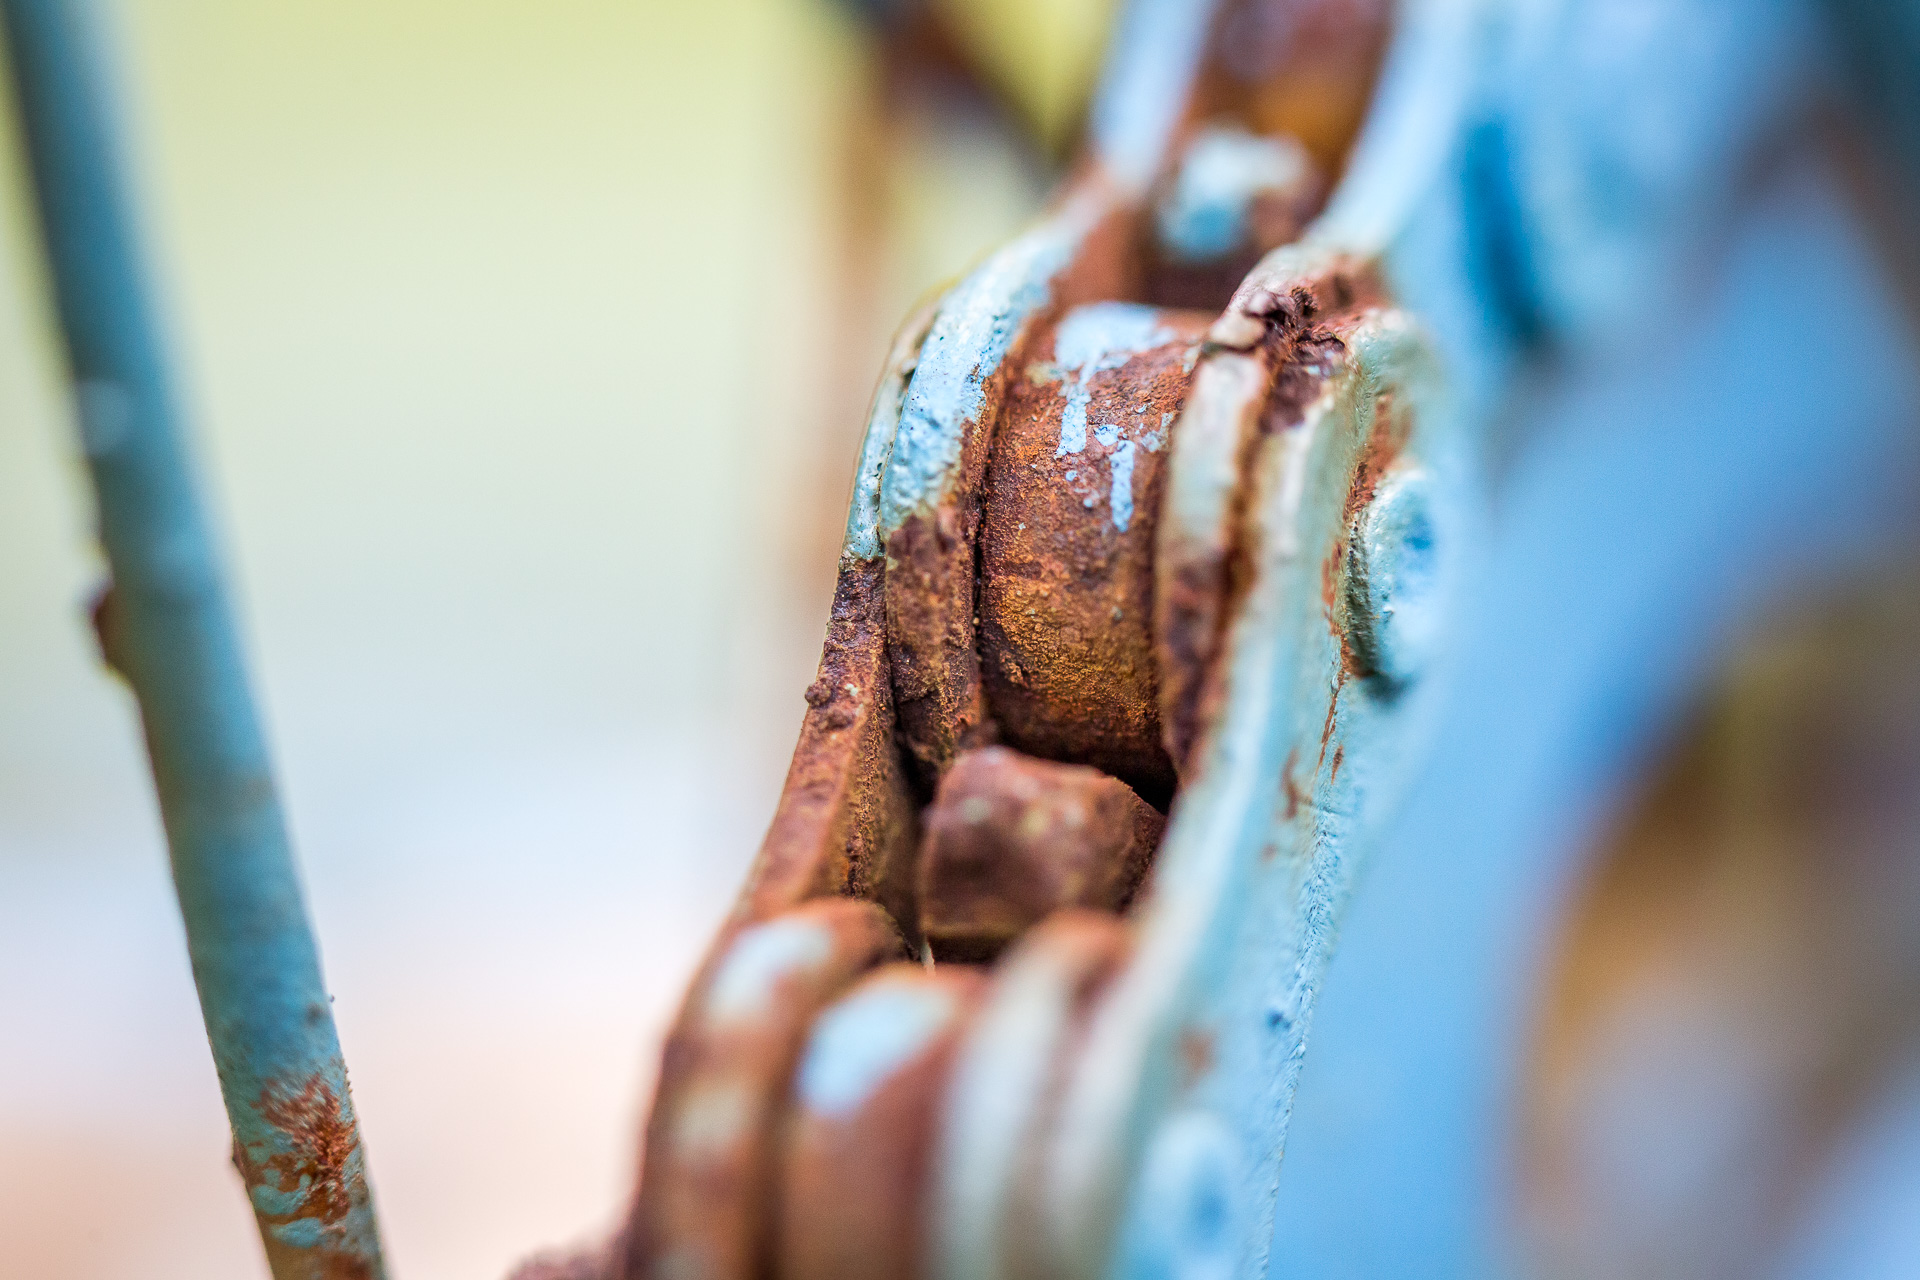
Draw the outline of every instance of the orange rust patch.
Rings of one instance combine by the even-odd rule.
[[[1069,388],[1066,380],[1045,374],[1020,380],[1009,392],[988,471],[980,545],[979,644],[983,685],[1003,740],[1035,756],[1090,764],[1123,779],[1158,804],[1170,799],[1175,777],[1161,738],[1159,679],[1153,643],[1154,534],[1173,429],[1192,378],[1188,361],[1208,319],[1196,313],[1162,313],[1169,341],[1087,379],[1089,436],[1081,453],[1058,454]],[[1122,530],[1113,507],[1115,467],[1125,477],[1133,515]],[[1119,437],[1109,446],[1097,438],[1103,425]]]
[[[900,739],[913,763],[923,793],[931,787],[958,751],[995,740],[995,730],[982,695],[976,647],[975,556],[979,522],[978,476],[984,471],[991,425],[970,428],[963,452],[963,470],[968,477],[937,512],[913,514],[888,537],[885,588],[887,636]],[[989,420],[997,407],[991,400],[980,416]]]
[[[1408,424],[1390,388],[1377,396],[1367,439],[1359,454],[1343,508],[1339,533],[1322,563],[1322,599],[1326,622],[1341,649],[1342,676],[1366,677],[1374,673],[1355,647],[1350,616],[1354,607],[1350,600],[1343,611],[1341,586],[1351,572],[1352,539],[1357,536],[1359,523],[1376,495],[1380,483],[1403,449],[1408,435]]]
[[[1298,138],[1325,173],[1338,176],[1364,118],[1390,34],[1392,7],[1388,0],[1241,0],[1224,6],[1216,24],[1195,117],[1230,115],[1245,121],[1254,131]]]
[[[1309,161],[1292,185],[1255,192],[1248,211],[1246,240],[1219,258],[1197,263],[1176,259],[1165,253],[1157,236],[1143,234],[1144,296],[1155,305],[1203,310],[1217,314],[1233,296],[1236,287],[1267,252],[1294,241],[1321,210],[1331,189],[1324,169]],[[1155,205],[1168,197],[1171,184],[1177,181],[1177,172],[1169,172],[1151,197]]]
[[[302,1213],[280,1216],[275,1221],[286,1222],[309,1217],[331,1226],[349,1215],[358,1187],[347,1166],[359,1144],[351,1120],[331,1086],[316,1075],[294,1092],[269,1087],[263,1090],[254,1107],[264,1120],[292,1142],[296,1150],[273,1155],[256,1165],[238,1152],[247,1186],[269,1185],[280,1192],[291,1193],[307,1188]]]
[[[263,1089],[254,1106],[263,1119],[293,1144],[294,1149],[254,1163],[236,1142],[233,1160],[249,1190],[262,1185],[286,1194],[305,1192],[299,1213],[271,1214],[254,1209],[261,1223],[274,1228],[309,1219],[329,1228],[340,1224],[368,1197],[364,1177],[350,1167],[359,1146],[347,1104],[322,1077],[312,1076],[296,1089],[270,1086]],[[339,1238],[323,1232],[321,1245],[295,1248],[268,1229],[262,1239],[273,1269],[315,1274],[323,1280],[368,1280],[374,1273],[371,1259],[324,1243]]]
[[[959,751],[996,742],[1000,734],[983,690],[976,632],[981,622],[979,547],[987,469],[1006,421],[1008,393],[1021,385],[1037,347],[1067,310],[1084,302],[1138,296],[1138,267],[1129,248],[1137,234],[1137,211],[1116,204],[1097,163],[1088,161],[1068,181],[1057,204],[1099,193],[1111,206],[1081,244],[1072,262],[1049,283],[1052,302],[1024,324],[1022,334],[996,369],[978,371],[984,379],[980,408],[962,429],[958,462],[946,492],[935,508],[914,513],[887,537],[884,596],[898,731],[924,796]]]
[[[1181,768],[1190,759],[1205,726],[1215,720],[1224,691],[1213,669],[1229,624],[1252,581],[1255,545],[1251,528],[1251,476],[1263,438],[1298,427],[1306,411],[1347,362],[1345,335],[1386,296],[1382,284],[1369,270],[1351,260],[1337,259],[1311,274],[1278,278],[1249,277],[1231,312],[1258,322],[1262,336],[1246,353],[1261,362],[1267,377],[1259,405],[1244,406],[1236,446],[1238,483],[1218,536],[1209,538],[1161,576],[1165,586],[1156,604],[1156,642],[1162,686],[1163,731],[1171,758]]]
[[[1062,908],[1079,907],[1116,911],[1124,908],[1145,877],[1166,821],[1121,781],[1087,767],[1036,760],[1000,746],[962,754],[944,779],[928,815],[919,875],[923,933],[941,959],[987,960],[1038,920]]]
[[[917,915],[913,902],[913,865],[918,836],[914,797],[895,741],[892,678],[886,647],[880,561],[849,562],[841,567],[817,677],[805,692],[806,711],[786,783],[762,847],[735,908],[730,930],[822,893],[849,893],[879,902],[911,940]]]
[[[1321,766],[1325,764],[1328,750],[1332,742],[1332,736],[1337,724],[1337,714],[1340,698],[1348,681],[1348,672],[1343,664],[1335,673],[1333,686],[1329,695],[1326,717],[1323,725],[1315,767],[1316,780]]]

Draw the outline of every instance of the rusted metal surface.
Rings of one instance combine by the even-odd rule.
[[[1167,750],[1176,762],[1186,761],[1218,708],[1208,701],[1208,678],[1225,638],[1225,627],[1249,580],[1246,476],[1260,442],[1298,427],[1307,408],[1320,397],[1346,356],[1342,333],[1382,299],[1382,287],[1366,264],[1339,253],[1287,249],[1271,257],[1240,286],[1230,307],[1208,328],[1206,356],[1195,371],[1187,411],[1179,421],[1180,448],[1169,464],[1174,478],[1167,509],[1157,528],[1154,634],[1161,680],[1161,712]]]
[[[933,1176],[930,1228],[936,1234],[927,1274],[942,1280],[1002,1280],[1059,1275],[1059,1254],[1045,1217],[1045,1146],[1092,999],[1131,950],[1131,932],[1119,918],[1106,913],[1066,910],[1053,914],[1024,934],[992,969],[992,984],[958,1051],[940,1119],[940,1163]]]
[[[925,1273],[928,1256],[925,1235],[927,1187],[936,1133],[936,1119],[955,1046],[986,982],[981,972],[966,966],[899,964],[872,973],[819,1016],[795,1076],[793,1109],[785,1130],[777,1275],[783,1280],[909,1280]]]
[[[1576,376],[1537,358],[1552,339],[1583,363],[1606,334],[1677,313],[1673,282],[1707,211],[1765,166],[1784,102],[1817,82],[1791,0],[1728,14],[1699,4],[1545,4],[1400,5],[1389,83],[1374,91],[1390,32],[1387,0],[1137,0],[1127,6],[1075,175],[1039,222],[907,325],[887,362],[861,452],[826,642],[779,807],[755,865],[667,1040],[632,1218],[604,1248],[528,1262],[521,1280],[1258,1278],[1266,1270],[1281,1155],[1326,962],[1358,862],[1380,838],[1439,715],[1436,674],[1480,521],[1483,435],[1521,379],[1563,395]],[[1,0],[114,587],[96,610],[103,650],[139,697],[235,1153],[276,1277],[383,1275],[347,1083],[208,536],[191,487],[88,48],[56,0]],[[1774,970],[1797,1032],[1767,1045],[1773,1090],[1859,1101],[1832,1048],[1917,1043],[1910,988],[1911,795],[1877,812],[1860,776],[1913,756],[1911,646],[1890,685],[1793,692],[1772,737],[1823,745],[1810,769],[1750,758],[1735,809],[1767,825],[1743,844],[1775,859],[1740,887],[1766,928],[1731,913],[1736,954],[1700,985]],[[1706,1276],[1691,1222],[1642,1250],[1634,1209],[1593,1193],[1573,1112],[1614,1086],[1589,1010],[1558,1008],[1537,1082],[1539,1182],[1561,1270]],[[1495,723],[1453,711],[1454,791],[1493,796],[1486,825],[1430,800],[1427,851],[1526,878],[1524,825],[1618,778],[1590,745],[1528,775],[1567,736],[1501,707]],[[1700,493],[1743,492],[1729,477],[1757,451],[1781,474],[1824,456],[1864,369],[1887,370],[1890,320],[1840,307],[1853,327],[1847,380],[1816,369],[1820,448],[1798,453],[1725,429],[1744,379],[1723,377],[1699,418],[1720,434]],[[1753,1245],[1832,1128],[1824,1112],[1795,1130],[1745,1117],[1747,1139],[1797,1144],[1785,1162],[1694,1190]],[[1631,952],[1604,929],[1573,936],[1566,1000],[1628,1003],[1636,974],[1592,974]],[[1677,688],[1674,616],[1724,623],[1692,581],[1644,610],[1663,630],[1635,637]],[[1517,669],[1528,621],[1484,582],[1478,641]],[[1637,836],[1704,847],[1691,797]],[[1860,504],[1887,447],[1822,490],[1829,508]],[[1559,690],[1619,692],[1601,661],[1567,661]],[[1679,950],[1636,924],[1615,883],[1598,900],[1608,927]],[[1920,400],[1920,373],[1852,418]],[[1410,1270],[1487,1274],[1415,1249]],[[1505,732],[1511,785],[1479,755]],[[1887,739],[1852,755],[1841,722]],[[1437,1070],[1470,1093],[1470,1053]],[[1753,310],[1778,311],[1776,262]],[[1535,610],[1569,586],[1533,578]],[[1838,817],[1800,799],[1858,799]],[[1662,1057],[1630,1052],[1629,1084]],[[1771,351],[1773,330],[1730,346]],[[1628,555],[1603,566],[1655,577]]]
[[[667,1042],[647,1132],[641,1183],[614,1274],[627,1280],[755,1280],[770,1266],[778,1144],[793,1069],[814,1017],[871,966],[905,954],[899,934],[884,911],[869,902],[826,897],[737,931],[697,985]]]
[[[1179,803],[1190,827],[1238,826],[1239,837],[1196,836],[1204,857],[1239,856],[1297,781],[1268,730],[1291,718],[1274,704],[1275,610],[1305,609],[1334,648],[1351,620],[1322,600],[1321,561],[1351,577],[1345,530],[1367,512],[1378,483],[1361,457],[1381,398],[1378,360],[1342,361],[1349,339],[1382,352],[1373,278],[1336,254],[1294,264],[1243,295],[1222,321],[1125,302],[1154,287],[1152,193],[1175,164],[1165,148],[1208,133],[1191,77],[1205,74],[1210,10],[1142,4],[1116,66],[1190,63],[1144,95],[1106,95],[1100,115],[1158,121],[1123,142],[1097,122],[1094,157],[1044,219],[940,301],[912,360],[895,360],[888,425],[877,408],[856,490],[842,581],[862,656],[882,646],[891,680],[898,742],[928,811],[916,917],[938,955],[988,958],[1064,905],[1125,906],[1164,821],[1122,778],[1165,805],[1178,779],[1168,744],[1195,752],[1204,718],[1243,702],[1214,776]],[[1204,874],[1168,903],[1145,905],[1163,959],[1147,967],[1118,919],[1039,924],[1030,950],[1016,942],[1001,1022],[1039,1035],[1009,1120],[979,1091],[948,1094],[941,1132],[1002,1135],[987,1191],[967,1199],[948,1151],[938,1146],[936,1238],[949,1239],[948,1208],[986,1215],[1009,1233],[980,1254],[1019,1273],[1082,1274],[1109,1255],[1113,1217],[1140,1152],[1133,1137],[1168,1100],[1159,1083],[1163,1028],[1184,1018],[1192,956],[1210,913],[1248,919],[1235,879]],[[1226,472],[1215,494],[1191,479],[1175,578],[1207,598],[1175,618],[1176,645],[1155,636],[1170,479],[1166,470],[1196,360],[1251,361],[1258,383],[1197,446],[1200,463]],[[831,1125],[796,1136],[782,1268],[903,1274],[922,1269],[899,1235],[858,1259],[846,1251],[875,1205],[827,1195]],[[1291,965],[1310,984],[1338,887],[1294,856],[1252,888],[1290,927],[1255,943],[1244,967],[1264,983]],[[1274,182],[1263,210],[1260,164],[1235,174],[1248,237],[1291,235],[1320,199],[1318,172],[1303,161]],[[886,896],[869,881],[812,870],[841,864],[830,839],[812,833],[787,872],[765,856],[754,880],[788,898],[829,889]],[[1182,1036],[1173,1054],[1185,1088],[1222,1089],[1216,1040],[1236,1083],[1246,1081],[1240,1033]],[[1346,750],[1329,711],[1319,733],[1324,786],[1335,786]],[[927,1133],[896,1117],[886,1150],[924,1150]],[[1316,547],[1311,599],[1295,597],[1300,544]],[[1118,964],[1133,998],[1095,996]],[[1278,1135],[1273,1110],[1256,1103],[1247,1129]],[[1170,651],[1186,664],[1174,697],[1161,679]],[[884,599],[884,639],[873,639],[870,582]],[[1315,502],[1338,487],[1331,509],[1297,510],[1309,478]],[[692,1186],[651,1159],[647,1184]],[[850,754],[821,758],[823,779],[844,778]],[[1245,1248],[1245,1221],[1223,1224],[1232,1251]],[[1266,615],[1246,620],[1239,606],[1265,592]],[[888,1192],[921,1194],[918,1177],[901,1177]],[[1050,762],[991,745],[1002,736]],[[1337,585],[1331,602],[1374,597]],[[992,1066],[970,1057],[975,1085]],[[1078,1133],[1093,1113],[1104,1133]],[[1286,802],[1287,821],[1313,808]],[[838,673],[814,686],[828,698]]]
[[[934,314],[930,305],[903,324],[877,387],[855,475],[844,547],[819,669],[804,695],[807,709],[779,805],[731,918],[736,927],[822,893],[849,893],[879,902],[911,939],[917,918],[912,896],[917,832],[916,806],[896,744],[893,681],[886,646],[884,562],[876,529],[881,475],[892,450],[902,402]]]
[[[1244,403],[1278,420],[1269,432],[1253,417],[1245,454],[1221,503],[1203,471],[1183,477],[1181,450],[1217,443],[1213,433],[1185,434],[1205,405],[1197,387],[1180,432],[1163,524],[1197,511],[1218,522],[1225,631],[1207,673],[1180,796],[1140,911],[1139,949],[1098,1002],[1048,1147],[1047,1208],[1069,1275],[1151,1275],[1186,1266],[1220,1267],[1222,1274],[1258,1274],[1272,1222],[1271,1191],[1320,975],[1355,864],[1355,845],[1392,795],[1387,784],[1417,725],[1418,700],[1382,700],[1348,676],[1338,605],[1355,523],[1378,491],[1376,429],[1384,405],[1407,430],[1397,467],[1446,466],[1446,436],[1419,433],[1430,381],[1420,344],[1405,315],[1349,297],[1336,329],[1325,330],[1292,285],[1305,275],[1283,250],[1247,291],[1248,302],[1217,325],[1198,377],[1212,360],[1239,362],[1272,343],[1281,356],[1269,391],[1256,380]]]
[[[861,1037],[906,1035],[896,1112],[884,1088],[831,1118],[802,1069],[803,1118],[789,1132],[782,1273],[1018,1277],[1258,1276],[1265,1271],[1283,1143],[1324,969],[1359,860],[1384,829],[1437,713],[1436,657],[1479,520],[1479,430],[1546,305],[1533,294],[1497,174],[1499,140],[1471,128],[1480,27],[1465,9],[1410,6],[1392,93],[1355,164],[1348,157],[1388,37],[1384,5],[1364,1],[1196,6],[1148,0],[1129,7],[1092,123],[1090,157],[1047,217],[942,300],[905,389],[874,502],[887,664],[926,831],[916,909],[930,957],[993,960],[982,1011],[963,1034],[939,1019],[880,1016],[867,993],[953,981],[902,968],[875,979],[814,1029],[820,1063],[861,1064]],[[1440,310],[1425,328],[1397,303],[1405,284]],[[937,1110],[926,1094],[952,1034],[958,1048]],[[1589,258],[1552,283],[1580,310]],[[1228,303],[1217,319],[1156,307],[1174,298]],[[1157,840],[1160,849],[1143,893],[1127,883]],[[1122,907],[1130,917],[1058,911],[1065,903]],[[1255,251],[1272,250],[1231,292],[1225,288]],[[1448,383],[1437,378],[1436,343],[1454,356]],[[1162,840],[1158,813],[1120,780],[1172,811]],[[1327,214],[1300,234],[1335,179]],[[1459,148],[1463,182],[1441,181]]]
[[[886,659],[880,563],[868,561],[842,565],[818,674],[805,693],[807,709],[784,791],[747,890],[736,907],[736,919],[749,921],[819,893],[847,893],[880,902],[905,931],[914,928],[912,861],[917,823],[907,777],[895,747],[891,683]]]
[[[986,698],[1005,741],[1033,755],[1094,765],[1164,803],[1174,788],[1173,768],[1161,744],[1158,676],[1152,639],[1154,531],[1175,424],[1209,316],[1109,302],[1076,308],[1032,344],[1024,369],[1009,390],[989,463],[979,554],[979,651]]]
[[[766,1252],[767,1129],[780,1112],[777,1098],[812,1013],[864,968],[918,940],[914,891],[919,821],[907,771],[895,741],[893,689],[885,642],[884,564],[876,531],[881,477],[893,446],[901,405],[933,316],[930,305],[909,318],[898,334],[875,392],[854,480],[831,616],[816,678],[806,691],[802,728],[779,804],[732,914],[697,974],[668,1038],[649,1124],[640,1184],[632,1213],[610,1250],[612,1275],[636,1278],[661,1272],[717,1277],[754,1274]],[[801,966],[791,980],[801,991],[779,995],[780,1017],[750,1029],[714,1017],[737,1003],[729,993],[753,957]],[[729,1100],[753,1111],[722,1143],[702,1129]],[[715,1145],[682,1152],[681,1129]],[[727,1082],[729,1062],[749,1075]],[[810,938],[827,940],[830,952],[819,955]],[[589,1254],[563,1265],[595,1266]],[[781,939],[793,954],[782,962]],[[701,1206],[721,1204],[711,1217]]]
[[[1037,760],[1001,746],[963,752],[943,779],[925,818],[926,835],[921,853],[921,930],[937,958],[988,960],[1014,938],[1055,910],[1073,906],[1117,911],[1126,905],[1146,873],[1164,826],[1164,818],[1121,781],[1089,767]]]
[[[1211,122],[1198,125],[1184,148],[1179,165],[1155,188],[1152,231],[1146,246],[1146,294],[1158,304],[1216,311],[1265,252],[1295,241],[1319,211],[1331,184],[1304,147],[1292,137],[1257,134],[1234,122]]]
[[[961,749],[994,741],[995,732],[981,685],[977,647],[976,552],[987,463],[1001,409],[1026,339],[1076,296],[1098,285],[1099,264],[1113,255],[1094,251],[1120,233],[1115,195],[1096,174],[1081,182],[1044,221],[986,262],[941,302],[907,393],[880,489],[880,533],[886,549],[887,628],[901,736],[927,789]]]
[[[1392,0],[1226,0],[1177,16],[1157,14],[1161,4],[1132,5],[1115,58],[1124,64],[1129,38],[1155,42],[1158,61],[1184,64],[1178,108],[1160,108],[1171,141],[1152,177],[1152,217],[1139,238],[1145,298],[1161,305],[1218,310],[1263,254],[1297,239],[1307,228],[1340,175],[1366,112],[1392,30]],[[1143,119],[1132,126],[1148,133]]]

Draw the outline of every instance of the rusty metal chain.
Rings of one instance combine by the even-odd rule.
[[[904,327],[882,375],[860,459],[827,637],[785,789],[758,858],[668,1037],[646,1136],[642,1179],[627,1225],[603,1258],[532,1264],[522,1275],[736,1278],[1096,1275],[1120,1252],[1216,1256],[1231,1272],[1250,1260],[1267,1211],[1244,1191],[1270,1174],[1315,977],[1342,885],[1355,775],[1368,769],[1419,660],[1407,626],[1432,518],[1420,505],[1427,458],[1417,426],[1427,388],[1422,343],[1366,258],[1322,246],[1285,251],[1320,210],[1363,115],[1387,36],[1384,3],[1138,4],[1120,33],[1086,158],[1040,222]]]
[[[1777,184],[1792,135],[1847,125],[1904,164],[1903,177],[1850,180],[1887,210],[1914,174],[1913,23],[1876,0],[1658,0],[1621,6],[1566,0],[1136,0],[1125,6],[1079,162],[1040,221],[904,325],[881,374],[858,464],[827,636],[783,794],[760,852],[667,1037],[629,1218],[602,1249],[527,1263],[521,1280],[1074,1280],[1265,1275],[1284,1141],[1324,969],[1351,885],[1415,767],[1457,754],[1451,783],[1501,821],[1416,805],[1433,863],[1490,841],[1481,876],[1520,883],[1455,920],[1494,922],[1527,892],[1521,828],[1613,776],[1589,745],[1501,792],[1480,752],[1504,717],[1507,766],[1572,739],[1570,714],[1463,716],[1437,702],[1467,648],[1513,659],[1505,600],[1442,644],[1483,547],[1487,433],[1526,372],[1562,393],[1583,374],[1535,358],[1556,344],[1585,358],[1680,298],[1686,257],[1750,185]],[[112,584],[95,617],[106,653],[138,695],[200,996],[247,1191],[276,1277],[385,1275],[347,1078],[146,276],[97,38],[69,0],[3,0],[0,11]],[[1457,1192],[1404,1254],[1438,1274],[1489,1274],[1461,1238],[1486,1133],[1490,1074],[1456,1028],[1451,1057],[1419,1048],[1443,1112],[1425,1187]],[[1870,406],[1899,405],[1900,342],[1889,318],[1850,330],[1851,409],[1816,360],[1795,412],[1862,450]],[[1498,941],[1450,949],[1428,943],[1418,967],[1467,1028],[1485,1027]],[[1683,590],[1718,602],[1660,625],[1687,634],[1636,667],[1642,717],[1735,598],[1688,580]],[[1797,473],[1814,453],[1755,439],[1721,367],[1716,448]],[[1623,697],[1604,645],[1556,661],[1558,688]],[[1337,1187],[1327,1222],[1359,1222],[1391,1180]],[[1853,472],[1897,468],[1883,447],[1822,491],[1866,512]],[[1910,307],[1916,292],[1910,236],[1881,251]],[[1621,594],[1536,637],[1630,612]],[[1836,84],[1887,119],[1836,116]],[[1707,481],[1723,506],[1772,488]],[[1760,311],[1782,311],[1772,258]]]

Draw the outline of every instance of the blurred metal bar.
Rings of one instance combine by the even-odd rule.
[[[273,1275],[281,1280],[382,1277],[384,1270],[345,1069],[214,544],[197,488],[139,241],[132,191],[120,147],[103,44],[80,5],[64,0],[0,0],[12,73],[104,547],[114,580],[95,616],[107,660],[128,680],[139,702],[202,1009],[235,1139],[234,1159],[247,1185]]]

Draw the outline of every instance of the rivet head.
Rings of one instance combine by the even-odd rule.
[[[1401,466],[1382,479],[1369,505],[1360,513],[1350,539],[1345,592],[1348,640],[1361,672],[1385,691],[1397,691],[1414,682],[1432,659],[1442,626],[1441,590],[1442,542],[1430,475],[1419,467]]]
[[[1126,1256],[1119,1273],[1132,1276],[1163,1276],[1178,1280],[1230,1280],[1237,1272],[1252,1217],[1247,1211],[1249,1171],[1237,1137],[1228,1123],[1209,1111],[1184,1110],[1162,1120],[1146,1150],[1122,1247]]]

